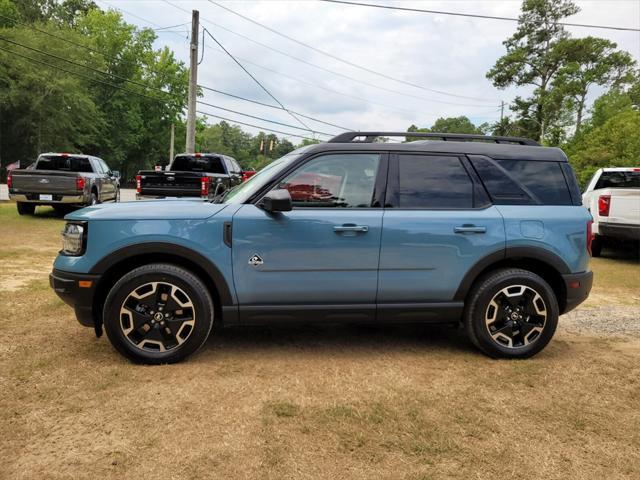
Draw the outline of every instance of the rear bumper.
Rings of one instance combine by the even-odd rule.
[[[561,314],[567,313],[575,308],[587,299],[593,284],[593,271],[581,272],[583,273],[562,275],[564,281],[567,294],[566,305]]]
[[[599,234],[603,236],[629,240],[640,240],[640,225],[625,224],[621,224],[599,223],[598,228]]]
[[[52,194],[52,200],[41,200],[39,194],[33,193],[24,193],[16,194],[10,193],[9,196],[11,200],[15,200],[17,202],[48,205],[59,204],[83,204],[88,203],[88,199],[86,199],[84,195],[76,195]]]
[[[93,300],[95,295],[96,287],[101,275],[80,274],[62,271],[55,269],[49,275],[50,286],[63,301],[74,308],[75,314],[79,323],[87,327],[94,327],[95,323],[93,311]],[[80,281],[85,282],[91,282],[90,286],[81,287]]]
[[[144,193],[142,194],[136,193],[136,200],[153,199],[180,198],[198,198],[207,199],[210,197],[200,195],[199,192],[194,193],[186,193],[188,194],[180,193],[154,194],[148,194]]]

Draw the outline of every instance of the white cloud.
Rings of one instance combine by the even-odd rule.
[[[502,41],[512,34],[517,25],[512,22],[394,11],[307,1],[221,1],[224,5],[278,31],[349,61],[400,79],[432,89],[480,99],[474,100],[444,95],[404,85],[358,69],[292,42],[204,1],[173,0],[174,4],[186,10],[199,9],[202,22],[234,55],[305,82],[301,83],[250,65],[245,65],[288,108],[338,124],[357,129],[403,130],[412,123],[427,127],[440,116],[467,115],[477,123],[499,119],[499,103],[527,93],[519,89],[496,90],[484,75],[504,51]],[[199,70],[199,82],[217,89],[269,103],[274,103],[238,66],[215,48],[212,41],[207,37],[204,61]],[[640,23],[640,2],[619,0],[577,2],[582,10],[568,21],[580,23],[637,27]],[[393,1],[397,5],[438,10],[515,17],[519,15],[520,1],[434,1]],[[108,0],[111,5],[163,26],[190,21],[190,15],[159,0]],[[251,104],[206,91],[204,101],[287,123],[295,122],[287,113]],[[640,33],[572,27],[568,29],[575,37],[591,35],[609,38],[640,60]],[[357,83],[292,59],[214,26],[211,21],[269,46],[322,67],[373,85],[406,93],[409,97]],[[188,57],[188,43],[182,34],[163,33],[158,37],[157,46],[167,45],[175,51],[177,57],[186,62]],[[126,21],[143,26],[149,26],[138,18],[124,13]],[[317,124],[319,130],[334,132],[330,127]],[[239,115],[220,113],[243,121]],[[346,95],[333,94],[326,89],[340,92]],[[98,0],[102,7],[109,7],[105,2]],[[367,99],[369,103],[352,97]]]

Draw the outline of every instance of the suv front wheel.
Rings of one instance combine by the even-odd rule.
[[[553,291],[546,281],[530,271],[518,269],[503,269],[490,273],[479,280],[471,292],[465,309],[464,320],[466,331],[473,344],[489,356],[496,358],[528,358],[541,351],[549,342],[553,336],[557,326],[559,311],[557,300]]]
[[[178,266],[166,264],[149,264],[135,269],[125,275],[113,286],[106,299],[103,314],[104,327],[109,340],[118,351],[134,362],[152,364],[175,363],[194,353],[205,343],[213,324],[214,308],[210,293],[201,280],[191,272]]]

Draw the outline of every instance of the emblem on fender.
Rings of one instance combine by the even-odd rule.
[[[257,254],[253,254],[255,255],[251,256],[248,262],[251,265],[255,267],[262,265],[264,263],[262,258]]]

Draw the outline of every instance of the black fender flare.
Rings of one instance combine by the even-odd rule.
[[[170,255],[176,257],[181,257],[196,265],[203,270],[210,278],[216,287],[220,300],[222,306],[229,306],[234,304],[232,295],[226,280],[216,265],[199,253],[193,250],[183,246],[171,243],[159,242],[148,242],[136,244],[128,245],[112,252],[97,262],[91,269],[89,273],[98,275],[102,275],[112,267],[126,260],[143,255]]]
[[[571,269],[561,257],[547,249],[536,247],[518,246],[514,246],[498,251],[494,252],[482,258],[469,269],[462,280],[454,297],[455,301],[464,301],[468,293],[475,281],[481,273],[492,265],[504,260],[515,259],[533,260],[541,262],[552,268],[562,275],[571,273]]]

